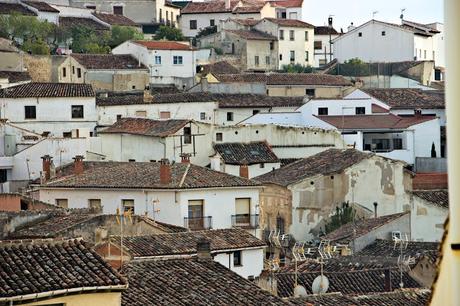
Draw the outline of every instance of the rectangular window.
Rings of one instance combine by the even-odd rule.
[[[389,150],[390,148],[390,139],[372,139],[372,150],[379,150],[377,151],[385,150]]]
[[[233,265],[236,266],[242,266],[242,251],[235,251],[233,254]]]
[[[382,31],[381,34],[381,36],[386,36],[386,32],[384,31]]]
[[[255,65],[256,67],[259,66],[259,56],[255,56],[254,60],[255,58]]]
[[[311,89],[307,88],[306,91],[306,95],[310,97],[314,97],[315,95],[315,89]]]
[[[123,212],[126,212],[131,211],[132,214],[134,214],[134,200],[132,199],[123,199],[122,202],[122,208]]]
[[[117,121],[121,119],[122,117],[122,115],[121,114],[117,114],[116,118],[117,120]]]
[[[328,115],[328,108],[326,107],[322,107],[318,108],[318,115]]]
[[[88,202],[88,206],[90,210],[97,213],[101,213],[102,211],[101,199],[89,199]]]
[[[295,39],[295,35],[294,30],[290,30],[289,33],[289,35],[290,41],[294,41]]]
[[[308,31],[305,31],[305,41],[308,41],[309,39],[308,35]]]
[[[270,50],[273,50],[274,48],[274,42],[270,42],[269,45]]]
[[[87,9],[94,10],[96,9],[96,6],[94,5],[87,5],[85,6]]]
[[[171,116],[170,112],[168,111],[161,111],[160,114],[160,119],[169,119]]]
[[[280,62],[282,59],[282,54],[280,54],[279,56]]]
[[[267,56],[266,55],[265,60],[266,65],[270,65],[270,56]]]
[[[290,51],[290,62],[295,62],[295,51]]]
[[[428,58],[427,57],[427,50],[424,50],[424,59]]]
[[[210,20],[210,25],[211,27],[215,26],[215,20],[213,19]]]
[[[317,50],[322,50],[322,41],[314,41],[314,49]]]
[[[147,117],[147,111],[143,110],[139,110],[135,112],[135,116],[137,117],[141,117],[143,118]]]
[[[56,206],[63,208],[68,208],[68,199],[55,199],[55,202]]]
[[[123,15],[123,6],[113,6],[113,14],[118,15]]]
[[[193,30],[197,29],[197,20],[190,20],[190,29]]]
[[[359,32],[358,35],[358,37],[362,37],[362,32]]]
[[[221,133],[216,133],[216,141],[223,141],[223,134]]]
[[[63,132],[63,138],[71,138],[72,137],[72,133],[70,132]]]
[[[135,162],[137,160],[133,159],[128,159],[128,162]]]
[[[205,112],[201,112],[200,115],[200,120],[206,120],[206,113]]]
[[[192,142],[192,136],[191,127],[184,127],[183,130],[184,139],[183,143],[186,144],[191,144]]]
[[[79,119],[84,118],[84,106],[82,105],[72,105],[71,108],[71,115],[73,119]]]
[[[173,64],[176,65],[182,65],[183,63],[183,57],[181,56],[173,56]]]
[[[356,115],[360,115],[365,114],[365,107],[356,107],[355,109],[355,113]]]
[[[402,140],[401,138],[394,138],[393,141],[393,149],[396,150],[401,150],[403,149]]]
[[[75,74],[75,66],[72,66],[72,74]]]
[[[155,65],[161,65],[161,56],[155,56]]]
[[[64,66],[62,69],[62,75],[65,79],[66,75],[66,69]]]
[[[36,119],[36,106],[25,106],[25,119]]]
[[[259,110],[253,110],[252,114],[255,115],[259,113],[261,111]]]
[[[279,40],[284,40],[284,30],[279,30]]]
[[[234,120],[234,116],[233,112],[227,112],[227,121],[232,121]]]
[[[77,68],[77,77],[80,78],[81,78],[82,74],[81,73],[81,68]]]
[[[162,10],[160,7],[159,11],[159,15],[160,23],[163,19],[163,17]]]
[[[305,51],[305,61],[307,61],[308,63],[309,59],[309,52],[307,51]]]
[[[264,163],[260,163],[259,166],[261,168],[265,168],[265,164]]]

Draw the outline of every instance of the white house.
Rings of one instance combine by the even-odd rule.
[[[76,157],[74,163],[60,170],[60,177],[53,178],[38,186],[38,198],[42,201],[55,204],[62,207],[75,208],[102,207],[103,214],[113,214],[119,209],[124,212],[129,210],[138,215],[145,214],[159,221],[192,229],[227,228],[234,226],[234,219],[239,220],[238,215],[248,215],[256,217],[258,212],[260,184],[247,179],[212,170],[185,162],[181,163],[171,163],[167,160],[156,162],[84,162],[81,157]]]
[[[45,20],[51,23],[58,24],[59,22],[59,15],[60,11],[47,3],[44,1],[20,1],[19,3],[21,4],[31,11],[33,11],[37,16],[37,18],[41,20]]]
[[[0,89],[14,86],[31,82],[31,78],[28,72],[24,71],[25,72],[19,71],[6,71],[0,70]]]
[[[325,65],[334,59],[333,47],[332,40],[338,37],[339,33],[332,27],[326,26],[316,26],[314,30],[314,67],[320,67]]]
[[[45,134],[50,136],[65,137],[87,137],[92,136],[97,123],[97,116],[95,102],[95,94],[90,84],[56,83],[38,83],[32,82],[3,89],[0,92],[0,101],[1,119],[7,119],[11,124],[38,134]]]
[[[278,0],[274,1],[271,1],[274,3],[276,10],[276,18],[281,19],[290,19],[305,20],[305,17],[302,11],[303,11],[304,7],[304,1],[302,0]]]
[[[150,82],[154,84],[165,84],[163,85],[173,84],[180,88],[188,88],[194,85],[194,80],[197,70],[197,65],[208,60],[210,53],[209,49],[198,50],[184,43],[165,41],[126,41],[112,50],[112,54],[129,54],[136,58],[141,63],[150,69]]]

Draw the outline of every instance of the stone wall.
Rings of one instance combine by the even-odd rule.
[[[24,65],[25,69],[29,72],[33,82],[52,82],[52,57],[45,55],[24,55]]]

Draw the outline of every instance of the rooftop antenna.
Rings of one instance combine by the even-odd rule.
[[[411,269],[411,265],[415,264],[415,258],[409,255],[408,256],[404,255],[404,252],[407,248],[409,241],[409,239],[407,233],[404,234],[404,238],[400,232],[393,232],[392,235],[392,239],[394,242],[393,250],[394,249],[395,251],[397,247],[399,247],[400,255],[399,253],[397,264],[399,269],[400,275],[400,288],[404,288],[403,276],[403,272],[407,272]]]
[[[372,19],[375,19],[375,15],[379,12],[377,11],[373,11],[372,14]]]
[[[402,21],[404,17],[404,14],[402,13],[404,13],[406,9],[404,8],[403,8],[399,11],[401,11],[400,18]]]

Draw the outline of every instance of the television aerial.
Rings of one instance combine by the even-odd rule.
[[[308,295],[307,291],[306,291],[305,287],[302,286],[302,285],[298,285],[294,287],[294,297],[304,297]]]
[[[327,292],[329,286],[329,282],[328,278],[324,275],[318,275],[314,280],[312,286],[312,292],[315,294],[323,294]]]

